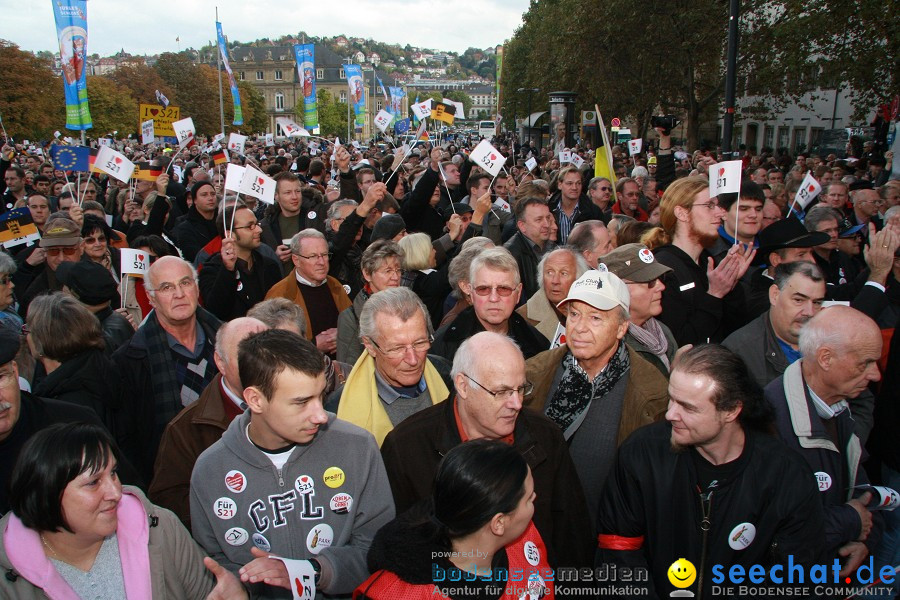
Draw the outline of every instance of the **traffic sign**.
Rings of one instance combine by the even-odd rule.
[[[620,119],[616,117],[611,120],[611,126],[614,127],[620,127],[621,125],[621,121]]]

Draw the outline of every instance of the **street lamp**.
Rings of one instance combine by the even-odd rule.
[[[528,92],[528,112],[527,121],[529,130],[528,137],[528,141],[531,141],[531,130],[534,124],[531,122],[532,108],[532,94],[539,92],[539,88],[518,88],[517,93]]]

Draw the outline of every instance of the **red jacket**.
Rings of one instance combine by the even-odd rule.
[[[509,576],[505,592],[501,597],[511,599],[529,598],[526,592],[533,594],[530,598],[540,598],[552,600],[555,596],[554,589],[553,572],[546,560],[547,552],[542,539],[533,523],[529,523],[528,527],[522,535],[506,547],[509,564],[508,569]],[[458,588],[464,586],[464,582],[438,581],[432,584],[409,584],[393,572],[382,569],[374,573],[354,591],[353,600],[429,600],[434,599],[449,600],[448,595],[443,593],[442,588]],[[538,590],[543,586],[543,594]]]

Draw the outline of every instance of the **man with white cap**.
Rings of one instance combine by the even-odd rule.
[[[622,342],[628,330],[630,298],[627,286],[618,276],[604,271],[590,270],[572,284],[565,299],[557,305],[566,313],[565,345],[534,356],[526,362],[526,378],[534,383],[534,390],[525,399],[525,406],[543,412],[562,429],[584,489],[594,524],[600,494],[617,448],[635,429],[652,422],[665,413],[668,401],[667,381],[660,371]]]

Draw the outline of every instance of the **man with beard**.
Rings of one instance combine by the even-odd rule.
[[[217,219],[218,231],[223,238],[221,251],[210,256],[204,263],[199,275],[200,294],[205,308],[224,322],[246,315],[247,311],[264,298],[269,289],[281,280],[281,268],[276,260],[259,252],[261,241],[261,229],[256,214],[240,201],[236,205],[226,208]]]
[[[637,430],[620,448],[598,507],[599,561],[648,570],[653,575],[648,597],[662,597],[672,588],[667,573],[679,557],[691,562],[699,571],[684,590],[699,599],[713,599],[713,564],[736,566],[762,565],[766,572],[777,564],[785,574],[789,562],[808,573],[811,566],[818,563],[824,539],[822,527],[823,511],[814,477],[801,458],[768,433],[773,413],[740,357],[722,346],[705,344],[686,351],[674,361],[668,388],[670,398],[665,420]]]
[[[673,270],[662,298],[663,311],[659,319],[669,326],[679,346],[721,340],[726,334],[722,326],[723,316],[726,306],[743,304],[739,293],[724,301],[747,270],[756,253],[752,247],[733,246],[717,266],[707,249],[719,239],[719,228],[726,213],[719,205],[717,199],[709,197],[709,183],[706,177],[692,176],[677,180],[667,188],[661,202],[661,225],[672,238],[672,243],[656,249],[653,253],[659,262]]]

